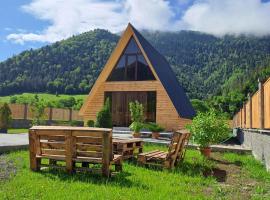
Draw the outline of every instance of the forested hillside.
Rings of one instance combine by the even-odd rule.
[[[238,37],[228,36],[220,38],[198,32],[184,31],[179,32],[143,32],[143,34],[167,59],[173,68],[180,82],[184,87],[191,99],[208,99],[208,104],[231,114],[237,109],[247,93],[255,90],[256,83],[256,79],[261,76],[265,77],[270,75],[270,36],[261,38],[249,37]],[[70,38],[39,49],[26,51],[5,61],[0,64],[0,95],[6,95],[24,92],[43,92],[72,94],[81,93],[88,93],[91,87],[116,44],[119,38],[119,36],[104,30],[94,30]]]

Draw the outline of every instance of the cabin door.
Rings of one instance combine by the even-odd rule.
[[[145,118],[148,121],[155,121],[155,109],[152,108],[149,113],[149,108],[154,105],[156,107],[155,101],[156,102],[155,98],[155,94],[153,99],[153,94],[151,93],[156,93],[154,92],[141,91],[139,92],[106,92],[105,94],[105,98],[109,97],[110,99],[111,104],[112,120],[113,126],[119,126],[128,127],[131,123],[131,118],[129,108],[129,102],[133,102],[137,100],[138,101],[143,104],[144,108],[144,112]],[[150,92],[152,95],[149,95]],[[152,102],[149,101],[152,100]]]

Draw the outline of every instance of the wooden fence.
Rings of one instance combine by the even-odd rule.
[[[78,115],[79,111],[70,109],[52,108],[48,108],[50,107],[46,108],[45,107],[44,116],[44,120],[54,120],[69,121],[73,120],[82,121],[83,119],[79,114]],[[22,119],[29,120],[33,119],[33,115],[32,110],[30,105],[26,104],[9,104],[12,114],[12,118],[15,119]]]
[[[257,92],[251,96],[248,97],[248,101],[244,103],[243,107],[240,110],[234,117],[233,120],[233,126],[236,127],[246,128],[263,129],[270,129],[270,77],[266,82],[262,83],[263,82],[259,82],[259,88]]]

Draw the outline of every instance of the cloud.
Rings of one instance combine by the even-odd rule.
[[[113,32],[120,32],[125,28],[128,22],[134,22],[138,28],[141,28],[157,30],[164,30],[164,28],[170,29],[170,19],[173,15],[168,2],[161,0],[121,0],[112,1],[84,0],[34,0],[29,4],[22,6],[22,10],[33,15],[38,19],[50,22],[50,25],[40,33],[13,33],[8,35],[7,39],[17,43],[23,44],[28,41],[53,42],[72,36],[72,35],[99,28],[107,29]]]
[[[173,31],[185,29],[199,31],[221,36],[225,34],[233,34],[237,35],[241,34],[266,35],[270,33],[269,18],[270,20],[270,3],[257,0],[177,0],[173,1],[163,0],[33,0],[28,4],[21,7],[23,11],[29,13],[38,19],[48,22],[50,25],[43,30],[36,32],[22,32],[18,31],[8,35],[7,39],[14,42],[22,44],[29,41],[48,42],[53,42],[70,37],[70,36],[98,28],[106,29],[112,32],[119,32],[123,30],[129,21],[139,29],[160,30]]]
[[[205,0],[203,1],[199,1],[188,8],[181,20],[179,22],[183,28],[204,32],[220,36],[227,34],[239,35],[242,34],[249,34],[259,36],[268,35],[270,32],[270,27],[269,23],[270,17],[270,2],[264,2],[264,3],[259,0]]]

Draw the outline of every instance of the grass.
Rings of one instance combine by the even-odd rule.
[[[72,95],[60,94],[56,96],[55,94],[41,93],[24,93],[20,94],[16,94],[15,96],[19,97],[23,97],[27,99],[33,99],[36,94],[38,95],[41,100],[42,98],[45,102],[58,101],[60,99],[64,99],[72,96],[73,97],[77,100],[78,99],[85,99],[87,95]],[[5,102],[9,103],[10,101],[10,97],[15,95],[12,95],[8,96],[1,96],[0,99],[0,103],[4,103]]]
[[[14,134],[27,133],[28,131],[28,129],[18,128],[11,128],[13,129],[8,129],[8,133],[10,134]]]
[[[0,199],[90,199],[160,199],[270,199],[270,174],[266,172],[263,166],[250,155],[240,155],[229,153],[222,154],[218,153],[213,154],[212,160],[205,160],[196,150],[188,150],[184,162],[175,169],[171,171],[154,169],[137,166],[135,162],[125,162],[123,168],[123,172],[110,179],[103,178],[98,175],[80,173],[69,175],[62,171],[48,170],[44,170],[40,172],[31,172],[29,168],[28,151],[23,151],[15,152],[4,155],[4,159],[14,163],[16,170],[12,170],[9,180],[0,180]],[[163,150],[167,150],[164,146],[146,145],[144,150],[147,151],[158,148]],[[217,169],[225,171],[225,180],[220,180],[221,173],[214,174]]]

